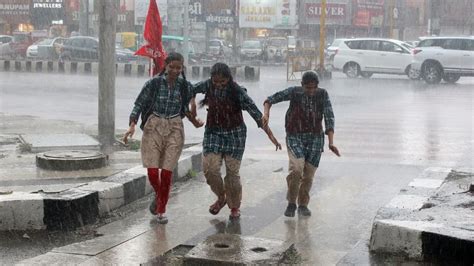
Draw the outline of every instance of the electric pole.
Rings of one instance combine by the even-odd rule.
[[[99,85],[98,106],[98,125],[99,141],[102,145],[102,151],[106,154],[112,153],[112,148],[115,141],[115,78],[116,74],[115,59],[116,19],[117,21],[117,6],[115,0],[101,0],[99,6],[99,66],[98,81]]]

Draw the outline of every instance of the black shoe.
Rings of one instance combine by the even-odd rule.
[[[157,215],[156,210],[156,200],[157,199],[153,198],[151,204],[150,202],[149,210],[151,214],[156,215]]]
[[[284,215],[288,217],[293,217],[295,216],[295,212],[297,207],[296,204],[292,203],[289,203],[285,211]]]
[[[298,214],[302,216],[311,216],[311,211],[306,207],[308,206],[299,206],[298,209]]]

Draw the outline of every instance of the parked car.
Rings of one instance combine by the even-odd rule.
[[[184,54],[184,37],[182,36],[168,35],[163,35],[162,38],[163,46],[165,50],[169,53],[170,52],[178,52],[182,54]],[[195,53],[193,42],[190,38],[188,41],[188,53],[189,57],[192,57]]]
[[[42,42],[37,44],[37,58],[47,60],[56,60],[58,59],[62,49],[63,49],[63,45],[66,39],[67,38],[59,37],[54,37],[56,38],[51,38],[43,40]]]
[[[410,50],[403,45],[401,41],[392,39],[369,38],[344,39],[340,44],[334,59],[333,65],[334,69],[343,71],[348,77],[353,78],[360,76],[367,78],[371,77],[375,73],[408,75],[411,67],[412,60],[412,54]]]
[[[32,44],[33,44],[33,39],[30,32],[14,32],[13,34],[13,38],[11,42],[9,42],[11,48],[13,52],[13,57],[26,57],[26,52],[28,47]]]
[[[116,57],[116,62],[119,63],[130,63],[138,60],[138,56],[135,56],[133,51],[129,49],[123,47],[119,45],[116,45],[115,53]]]
[[[96,38],[85,36],[77,36],[69,38],[65,41],[62,47],[62,51],[60,55],[60,60],[65,61],[98,61],[99,49],[99,40]],[[138,60],[138,56],[135,56],[133,51],[121,47],[116,45],[115,53],[116,57],[116,62],[125,63],[129,63]]]
[[[75,36],[68,39],[64,42],[62,50],[60,56],[60,60],[67,61],[98,61],[98,55],[99,43],[98,39],[92,37],[84,36]]]
[[[0,35],[0,58],[8,58],[12,56],[13,52],[13,51],[11,48],[9,43],[13,40],[13,37],[9,35]]]
[[[334,39],[332,43],[326,48],[325,55],[327,60],[328,60],[327,64],[332,64],[334,59],[335,54],[338,52],[339,47],[340,43],[347,39]]]
[[[213,55],[226,58],[230,58],[232,55],[232,47],[225,40],[219,39],[212,39],[208,41],[208,52]]]
[[[3,44],[11,42],[13,40],[13,36],[7,35],[0,35],[0,44]]]
[[[264,48],[261,41],[259,40],[247,40],[245,41],[244,41],[240,50],[240,56],[241,60],[263,60]]]
[[[423,37],[419,44],[413,51],[413,69],[420,71],[422,77],[428,84],[438,84],[442,79],[449,83],[454,83],[458,81],[461,76],[474,76],[474,36],[469,37]]]
[[[284,37],[271,37],[267,40],[265,50],[266,54],[266,58],[269,60],[277,62],[281,62],[286,61],[288,53],[288,42],[286,38]]]

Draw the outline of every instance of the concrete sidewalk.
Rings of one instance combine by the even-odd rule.
[[[342,265],[386,263],[391,260],[375,260],[375,252],[383,252],[392,255],[403,255],[416,260],[430,260],[442,257],[461,260],[472,264],[474,251],[472,247],[474,238],[472,208],[474,194],[469,190],[473,180],[473,169],[455,169],[407,165],[385,164],[379,161],[363,162],[357,157],[335,158],[325,155],[314,186],[310,206],[314,214],[310,219],[284,217],[287,164],[286,152],[249,150],[242,161],[241,175],[244,187],[242,214],[240,223],[229,223],[228,218],[229,210],[224,208],[218,216],[209,215],[207,208],[214,198],[201,173],[174,188],[168,205],[170,222],[165,226],[157,224],[147,209],[142,208],[122,219],[97,228],[97,237],[91,240],[53,249],[48,253],[20,262],[26,265],[56,265],[75,264],[84,265],[123,264],[150,264],[165,253],[181,245],[195,246],[217,232],[280,240],[287,245],[295,244],[302,259],[299,264],[312,265]],[[48,133],[84,133],[93,135],[93,130],[72,122],[43,120],[36,118],[3,115],[0,133],[0,177],[1,191],[11,190],[12,194],[0,195],[0,216],[6,228],[48,228],[55,229],[74,228],[91,222],[102,214],[136,200],[151,191],[137,152],[122,151],[112,154],[110,167],[102,172],[71,173],[37,170],[34,164],[34,155],[18,152],[17,134],[41,131]],[[177,171],[179,177],[191,170],[199,171],[201,147],[193,145],[184,152]],[[399,188],[407,186],[394,198]],[[23,178],[14,179],[15,175]]]
[[[80,133],[93,135],[94,129],[69,121],[59,121],[45,120],[30,116],[15,116],[2,114],[2,124],[0,130],[0,230],[41,230],[72,229],[95,222],[98,218],[105,215],[113,210],[130,203],[152,192],[151,188],[146,177],[146,171],[141,165],[140,150],[131,151],[117,145],[117,151],[108,155],[108,166],[92,170],[60,171],[45,170],[37,167],[35,161],[37,154],[22,150],[20,135],[40,132],[45,136],[59,137],[63,134]],[[174,173],[174,181],[185,178],[191,173],[200,171],[201,152],[199,147],[191,149],[184,149]],[[188,142],[186,146],[192,145]]]

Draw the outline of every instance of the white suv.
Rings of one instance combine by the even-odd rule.
[[[348,77],[353,78],[360,76],[367,78],[371,77],[373,73],[395,74],[404,75],[409,75],[412,61],[412,52],[405,46],[402,41],[392,39],[372,38],[358,38],[354,39],[344,39],[339,45],[334,57],[333,66],[336,70],[342,70]]]
[[[414,69],[420,72],[422,78],[429,84],[438,84],[442,79],[449,83],[455,83],[462,76],[474,76],[474,37],[424,37],[413,51],[414,56],[414,60],[412,65]]]

